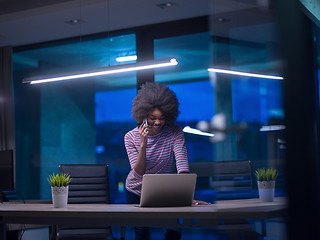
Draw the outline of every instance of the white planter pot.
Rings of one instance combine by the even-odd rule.
[[[68,198],[68,194],[69,186],[65,186],[67,187],[51,187],[52,197],[53,207],[56,208],[66,208],[67,206]]]
[[[259,181],[257,182],[258,184],[259,198],[261,202],[271,202],[274,200],[275,186],[275,181]]]

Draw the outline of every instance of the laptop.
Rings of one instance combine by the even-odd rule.
[[[195,174],[143,174],[142,188],[140,202],[140,207],[171,207],[188,206],[192,206],[194,195],[196,183],[197,175]]]

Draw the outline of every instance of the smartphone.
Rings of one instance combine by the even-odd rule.
[[[144,120],[145,121],[143,121],[145,126],[148,126],[148,122],[146,117]]]

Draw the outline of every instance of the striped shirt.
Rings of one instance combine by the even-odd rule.
[[[173,172],[174,164],[174,160],[178,172],[189,172],[189,168],[185,143],[185,139],[181,127],[176,125],[170,126],[165,125],[161,132],[153,136],[148,136],[146,151],[146,167],[145,174],[167,174]],[[136,162],[139,154],[140,144],[140,137],[138,127],[128,132],[124,137],[125,145],[131,168],[126,180],[126,189],[131,192],[137,195],[141,195],[142,176],[135,171],[134,168]]]

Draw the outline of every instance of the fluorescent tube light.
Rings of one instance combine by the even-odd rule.
[[[266,75],[250,73],[242,72],[227,70],[211,68],[208,68],[208,71],[212,72],[228,74],[235,75],[246,76],[250,77],[263,78],[270,79],[283,80],[283,77],[276,76],[270,75]]]
[[[137,56],[135,55],[131,56],[117,57],[116,60],[118,62],[122,62],[133,61],[137,60]]]
[[[199,135],[213,137],[214,135],[215,134],[200,131],[200,130],[192,128],[188,126],[186,126],[182,129],[184,130],[182,131],[187,133]]]
[[[274,131],[283,130],[287,127],[284,125],[270,125],[266,126],[262,126],[260,129],[260,131]]]
[[[174,57],[169,59],[164,59],[148,61],[121,65],[117,65],[113,66],[94,69],[86,70],[79,71],[62,74],[58,74],[50,75],[35,77],[26,78],[21,82],[26,83],[35,84],[49,82],[83,78],[97,76],[112,74],[124,72],[135,71],[143,70],[148,69],[164,67],[177,65],[178,63]]]

